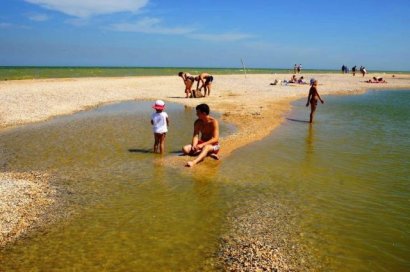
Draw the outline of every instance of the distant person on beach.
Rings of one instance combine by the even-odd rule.
[[[373,77],[373,78],[366,81],[364,82],[369,83],[387,83],[387,81],[386,81],[381,77]]]
[[[156,100],[155,104],[151,107],[154,108],[156,112],[153,113],[151,117],[151,123],[153,127],[154,137],[154,153],[163,154],[165,147],[165,139],[169,124],[169,119],[167,114],[164,110],[165,106],[165,103],[161,100]]]
[[[300,63],[297,67],[297,73],[300,74],[302,69],[302,65]]]
[[[367,72],[364,66],[361,66],[360,69],[360,71],[363,77],[364,77]]]
[[[320,100],[323,105],[324,101],[321,98],[317,90],[317,84],[318,84],[317,80],[311,79],[311,85],[308,96],[307,101],[306,107],[308,107],[310,103],[310,107],[311,105],[310,119],[309,123],[313,123],[313,119],[315,111],[316,111],[318,100]]]
[[[308,84],[304,81],[304,77],[302,75],[297,81],[298,84]]]
[[[193,84],[195,80],[195,77],[188,73],[183,72],[179,72],[178,75],[180,77],[183,79],[185,86],[185,88],[186,98],[191,97],[192,97],[191,90]]]
[[[297,64],[295,64],[294,67],[294,74],[298,73],[297,72]]]
[[[275,79],[273,83],[270,83],[270,85],[277,85],[281,83],[281,80]]]
[[[351,70],[352,70],[353,77],[354,75],[355,77],[356,70],[356,66],[357,65],[353,66]]]
[[[183,154],[193,156],[199,156],[193,160],[186,163],[186,167],[191,167],[204,159],[208,155],[215,159],[219,159],[218,153],[220,149],[219,140],[219,124],[217,120],[209,115],[210,109],[207,104],[201,104],[196,107],[196,114],[198,118],[194,123],[194,130],[191,144],[185,145],[182,149]]]
[[[363,67],[362,72],[363,77],[366,75],[367,71],[365,67]]]
[[[197,89],[200,90],[203,88],[204,88],[204,96],[210,96],[211,89],[213,80],[214,79],[213,76],[207,73],[201,73],[194,79],[197,80]],[[202,85],[199,87],[200,82]]]
[[[287,84],[292,83],[296,83],[298,82],[298,78],[297,80],[296,75],[292,75],[291,79],[289,80],[285,80],[287,79],[283,80],[283,83]]]

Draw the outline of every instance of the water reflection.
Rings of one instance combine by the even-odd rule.
[[[312,154],[313,156],[314,150],[314,126],[311,124],[309,124],[307,132],[306,141],[306,154],[307,160]]]
[[[158,157],[153,160],[153,168],[154,180],[156,180],[160,181],[165,180],[165,172],[166,162],[164,156],[159,155]]]

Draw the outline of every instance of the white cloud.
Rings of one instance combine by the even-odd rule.
[[[83,18],[101,14],[106,14],[118,12],[135,12],[144,7],[150,0],[24,0],[30,3],[39,5],[43,7],[51,10],[55,10],[72,16],[77,17]]]
[[[237,33],[215,34],[196,34],[194,28],[184,27],[167,27],[163,26],[161,19],[157,18],[150,18],[148,17],[132,23],[124,23],[114,24],[110,26],[110,30],[125,32],[134,32],[154,34],[175,35],[184,35],[188,38],[190,38],[207,41],[211,41],[224,42],[245,40],[250,38],[254,36],[247,34]]]
[[[249,39],[250,38],[254,36],[248,34],[234,33],[226,33],[224,34],[195,34],[191,35],[192,38],[200,40],[208,41],[227,42],[243,40]]]
[[[37,21],[39,22],[46,21],[50,18],[47,15],[43,14],[31,14],[33,15],[29,15],[28,18],[33,21]]]
[[[2,22],[1,24],[0,22],[0,29],[30,29],[31,27],[26,25],[22,25],[9,23]]]
[[[181,35],[190,33],[195,30],[191,28],[177,27],[165,27],[161,25],[161,19],[155,18],[144,18],[134,23],[126,23],[114,24],[109,28],[112,30],[126,32],[133,32],[148,33],[155,34],[176,35]]]
[[[88,18],[71,18],[64,21],[64,22],[68,24],[73,25],[78,27],[86,25],[89,21]]]
[[[11,28],[13,25],[9,23],[3,23],[5,22],[1,23],[0,24],[0,28],[3,29],[7,28]]]

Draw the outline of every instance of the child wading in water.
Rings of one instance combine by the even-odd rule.
[[[321,98],[317,90],[317,80],[313,79],[312,78],[310,82],[311,84],[311,85],[308,96],[307,101],[306,107],[308,107],[310,102],[311,108],[310,119],[310,123],[313,123],[313,118],[317,105],[319,99],[323,105],[324,101]]]
[[[163,111],[165,107],[165,103],[161,100],[157,100],[153,106],[152,107],[157,111],[151,115],[151,124],[153,125],[154,139],[155,139],[154,146],[154,153],[158,153],[161,154],[164,152],[165,146],[165,139],[167,131],[168,131],[169,121],[167,113]]]

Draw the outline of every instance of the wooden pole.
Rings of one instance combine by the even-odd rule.
[[[246,79],[246,69],[243,61],[241,57],[241,61],[244,72],[245,76]]]

